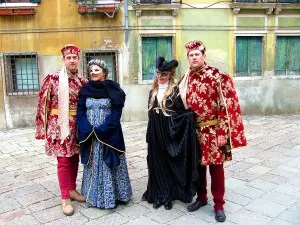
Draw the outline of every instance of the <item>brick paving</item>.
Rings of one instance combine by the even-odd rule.
[[[142,194],[146,187],[147,179],[146,149],[145,136],[147,121],[122,123],[127,149],[128,166],[134,193],[132,200],[125,206],[120,206],[112,210],[103,210],[95,208],[89,208],[83,203],[74,203],[75,213],[72,217],[67,217],[62,214],[56,171],[56,158],[46,156],[44,152],[44,141],[38,141],[34,139],[34,128],[13,129],[6,131],[0,131],[0,224],[26,224],[30,225],[39,224],[68,224],[145,225],[199,225],[216,224],[212,207],[212,198],[209,191],[209,204],[197,211],[192,213],[187,212],[185,204],[175,201],[172,210],[166,211],[163,207],[156,209],[146,202],[141,201]],[[226,163],[226,201],[225,208],[227,219],[223,224],[250,225],[293,225],[300,224],[300,116],[272,116],[268,117],[248,116],[244,118],[248,147],[233,150],[233,161]],[[81,165],[77,182],[80,188],[82,174],[82,167]]]

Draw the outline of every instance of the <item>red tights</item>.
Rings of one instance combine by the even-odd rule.
[[[64,199],[69,199],[70,197],[69,190],[75,190],[76,188],[76,182],[78,170],[79,158],[79,154],[76,154],[71,157],[57,157],[58,164],[57,165],[57,171],[59,183],[61,194],[61,198]]]
[[[223,210],[223,206],[225,203],[224,199],[225,189],[225,180],[223,164],[219,164],[221,165],[209,165],[209,169],[211,177],[211,190],[213,198],[214,204],[214,209],[215,211],[219,210]],[[207,201],[207,188],[206,167],[208,166],[203,166],[199,165],[198,171],[200,179],[200,187],[198,188],[197,195],[197,200],[202,201]]]

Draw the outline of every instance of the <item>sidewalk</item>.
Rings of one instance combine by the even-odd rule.
[[[84,203],[74,203],[75,213],[72,217],[67,217],[62,214],[60,197],[56,172],[56,159],[46,156],[44,152],[44,141],[38,141],[34,139],[34,128],[17,129],[0,132],[0,224],[18,224],[22,225],[47,224],[94,224],[117,225],[121,224],[132,225],[201,225],[216,224],[212,207],[211,194],[209,204],[195,212],[188,214],[185,204],[175,201],[172,210],[167,211],[162,207],[156,210],[146,202],[141,202],[141,197],[146,187],[147,175],[145,134],[147,122],[126,122],[122,123],[127,149],[127,158],[130,176],[134,193],[133,199],[128,205],[119,207],[113,210],[102,210],[94,208],[87,208]],[[300,116],[244,117],[248,146],[240,149],[235,149],[233,153],[233,161],[226,163],[226,199],[225,210],[227,217],[225,224],[250,225],[293,225],[300,224]],[[82,175],[82,166],[80,170],[77,183],[80,189]]]

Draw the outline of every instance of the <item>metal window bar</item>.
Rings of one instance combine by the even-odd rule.
[[[39,73],[38,66],[37,53],[31,52],[27,53],[4,53],[4,69],[6,84],[6,91],[8,95],[27,95],[36,94],[40,87],[39,82]]]
[[[106,51],[100,50],[102,51],[96,50],[90,50],[86,51],[83,51],[83,76],[88,77],[89,80],[90,78],[87,63],[92,59],[99,59],[105,61],[106,64],[109,70],[108,76],[107,80],[108,79],[118,82],[118,75],[119,71],[118,66],[118,54],[117,50],[113,51]]]

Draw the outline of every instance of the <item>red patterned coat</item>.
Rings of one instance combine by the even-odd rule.
[[[220,164],[232,159],[231,150],[233,148],[244,146],[247,144],[245,136],[240,107],[235,89],[232,80],[228,74],[220,72],[219,70],[210,66],[205,63],[204,67],[194,71],[190,71],[188,79],[188,83],[186,95],[187,107],[196,112],[198,121],[204,122],[211,121],[218,121],[219,124],[202,126],[197,129],[198,136],[202,151],[201,162],[202,165]],[[224,137],[228,140],[226,145],[222,147],[218,147],[217,140],[218,135]]]
[[[43,82],[39,92],[38,99],[38,103],[36,119],[36,139],[46,139],[45,150],[47,155],[53,155],[57,157],[70,157],[75,154],[79,154],[79,146],[77,146],[77,140],[76,115],[69,115],[69,121],[70,133],[62,144],[60,138],[60,129],[58,125],[58,117],[57,113],[53,113],[53,109],[57,111],[58,105],[58,95],[59,73],[47,75]],[[77,74],[72,74],[68,76],[69,86],[69,110],[77,110],[78,93],[80,89],[87,81],[87,79],[82,77]]]

